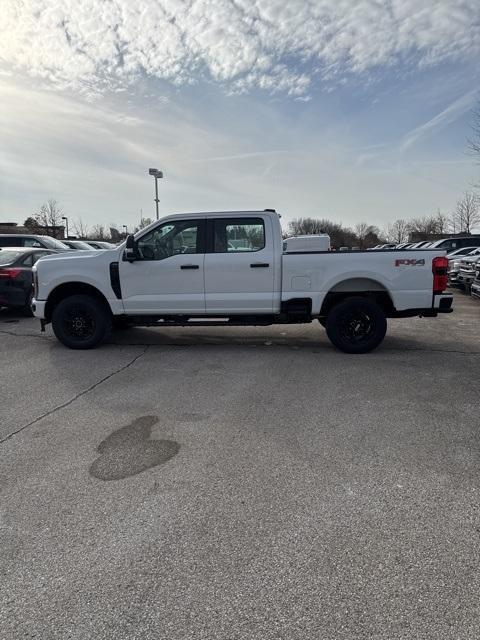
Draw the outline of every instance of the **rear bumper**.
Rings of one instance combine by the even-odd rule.
[[[46,301],[43,301],[34,299],[32,303],[32,310],[34,314],[34,316],[40,319],[45,319],[45,313]]]
[[[453,305],[453,294],[440,294],[438,295],[434,295],[432,307],[432,310],[441,313],[449,313],[453,311],[452,305]]]
[[[453,294],[438,294],[433,297],[432,307],[407,309],[402,311],[396,311],[389,315],[389,317],[397,318],[418,317],[435,317],[440,313],[449,313],[453,312],[452,304],[453,304]]]

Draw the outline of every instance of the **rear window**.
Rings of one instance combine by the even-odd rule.
[[[240,218],[236,219],[215,219],[214,224],[214,253],[235,252],[255,252],[265,248],[265,232],[263,219],[257,218]]]
[[[18,259],[23,253],[24,252],[5,250],[1,249],[3,250],[0,250],[0,266],[2,265],[6,265],[11,263]]]
[[[0,234],[0,247],[13,247],[24,246],[24,238],[20,237],[16,237],[2,236]]]

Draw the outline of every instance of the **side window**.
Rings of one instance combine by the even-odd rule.
[[[23,246],[29,247],[33,247],[38,248],[42,247],[42,245],[39,241],[34,238],[25,238],[24,241]]]
[[[137,244],[139,256],[139,259],[148,260],[163,260],[176,255],[202,253],[203,249],[202,235],[203,221],[194,221],[180,220],[178,221],[166,223],[157,227],[139,239]]]
[[[265,232],[264,223],[261,218],[240,218],[236,219],[218,219],[214,220],[214,253],[252,252],[259,251],[265,247]]]
[[[28,255],[22,262],[22,266],[27,267],[31,267],[33,264],[33,257],[32,255]]]
[[[22,242],[18,239],[14,237],[1,237],[0,235],[0,246],[7,247],[11,247],[24,246]]]

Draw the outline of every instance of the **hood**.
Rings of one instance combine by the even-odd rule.
[[[61,260],[80,260],[100,258],[105,258],[108,254],[112,254],[117,257],[117,250],[103,250],[101,251],[92,249],[91,251],[83,250],[74,250],[66,252],[61,252],[43,257],[38,262],[47,262]]]
[[[461,263],[464,264],[468,264],[468,265],[477,263],[480,259],[480,256],[473,256],[471,257],[462,259]]]

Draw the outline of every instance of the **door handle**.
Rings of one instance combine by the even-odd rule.
[[[199,269],[199,265],[181,265],[181,267],[179,267],[183,270],[190,269]]]
[[[267,268],[270,266],[269,263],[253,263],[249,265],[251,266],[249,267],[254,268]]]

